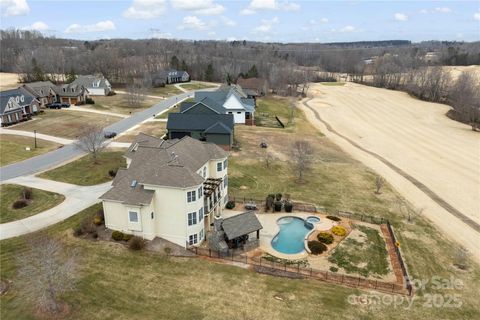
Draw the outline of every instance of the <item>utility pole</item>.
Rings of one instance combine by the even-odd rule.
[[[35,150],[37,147],[37,143],[36,134],[36,130],[34,130],[34,144]]]

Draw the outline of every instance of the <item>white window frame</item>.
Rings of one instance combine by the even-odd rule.
[[[197,193],[198,191],[198,199],[200,199],[203,195],[203,186],[201,186],[199,187]]]
[[[223,163],[221,162],[217,162],[217,172],[221,172],[223,169],[222,170],[223,166]]]
[[[198,235],[196,234],[191,234],[193,235],[189,235],[189,245],[193,245],[198,243]]]
[[[228,159],[225,159],[223,162],[223,166],[224,170],[228,167]]]
[[[187,214],[187,222],[188,226],[192,226],[197,224],[197,212],[191,212]]]
[[[205,208],[201,207],[198,214],[198,219],[200,223],[203,219],[204,217],[204,209]]]
[[[128,214],[128,218],[130,223],[138,223],[139,221],[139,213],[136,211],[129,211]],[[132,214],[135,214],[136,218],[136,221],[132,220],[131,217],[132,219]]]
[[[187,194],[187,203],[195,202],[196,200],[196,190],[192,190],[194,191],[188,191]]]
[[[228,184],[228,177],[229,176],[225,175],[223,183],[223,187],[226,188],[227,188]]]

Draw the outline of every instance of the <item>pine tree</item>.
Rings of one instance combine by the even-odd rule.
[[[176,69],[176,70],[180,69],[180,62],[178,58],[174,55],[174,57],[173,55],[170,62],[170,66],[172,69]]]
[[[246,78],[253,78],[258,77],[258,72],[255,64],[254,64],[247,73],[246,76]]]
[[[67,83],[71,83],[71,82],[75,81],[76,77],[76,76],[75,72],[73,68],[71,68],[69,72],[67,72],[65,76]]]
[[[214,75],[214,70],[212,64],[209,64],[205,72],[205,80],[211,82],[213,81]]]
[[[32,71],[33,81],[44,81],[45,79],[45,75],[42,69],[37,63],[36,59],[34,58],[32,58]]]
[[[186,60],[182,60],[181,70],[183,71],[187,71],[188,73],[188,67],[185,61]]]

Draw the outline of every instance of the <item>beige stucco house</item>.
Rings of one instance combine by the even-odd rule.
[[[226,152],[215,144],[200,141],[187,136],[179,140],[164,140],[141,133],[126,152],[127,168],[119,170],[112,184],[112,188],[102,196],[106,228],[136,235],[149,240],[159,237],[184,247],[199,245],[204,241],[206,232],[214,220],[214,216],[219,216],[227,201],[228,182],[227,177],[228,160]]]

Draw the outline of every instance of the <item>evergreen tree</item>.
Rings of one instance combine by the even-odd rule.
[[[182,60],[181,69],[183,71],[187,71],[188,73],[188,69],[189,69],[185,61],[186,60]]]
[[[205,80],[211,82],[213,82],[214,74],[214,70],[212,65],[210,62],[210,65],[209,63],[205,72]]]
[[[173,55],[170,62],[170,66],[172,69],[176,69],[176,70],[180,69],[180,62],[178,58],[174,55],[174,57]]]
[[[251,78],[258,77],[258,72],[255,64],[254,64],[247,73],[246,76],[246,78]]]
[[[37,63],[36,59],[34,58],[32,58],[32,73],[33,81],[44,81],[46,78],[44,73],[42,69]]]
[[[76,77],[76,76],[75,72],[73,68],[71,68],[70,71],[65,74],[65,76],[67,83],[71,83],[71,82],[75,81]]]
[[[226,83],[230,86],[232,82],[232,79],[230,73],[227,72],[225,78]]]

